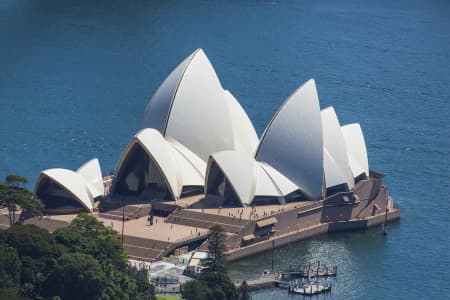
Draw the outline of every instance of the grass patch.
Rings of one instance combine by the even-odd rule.
[[[156,295],[157,300],[180,300],[183,299],[179,296],[167,295]]]

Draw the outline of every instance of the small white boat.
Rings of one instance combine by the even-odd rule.
[[[290,291],[297,294],[306,295],[315,295],[320,293],[327,292],[331,290],[331,284],[327,284],[325,285],[317,283],[311,283],[313,284],[309,284],[301,285],[290,288]]]

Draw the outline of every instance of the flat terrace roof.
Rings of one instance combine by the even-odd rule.
[[[264,218],[290,209],[299,208],[307,206],[316,202],[317,201],[302,201],[280,205],[268,205],[251,207],[223,208],[215,208],[193,209],[186,209],[186,210],[206,213],[216,215],[226,216],[239,218],[242,210],[242,219],[249,220],[256,220]]]
[[[195,195],[187,197],[181,198],[175,201],[159,201],[162,203],[173,205],[177,205],[183,208],[189,207],[190,206],[196,203],[205,198],[205,195],[203,194],[197,194],[199,195]]]
[[[131,219],[125,222],[124,231],[124,235],[168,242],[175,242],[179,240],[197,237],[199,234],[203,235],[207,233],[208,229],[199,228],[183,225],[169,223],[165,223],[165,218],[161,217],[155,216],[153,220],[153,225],[147,225],[147,217],[143,217],[136,219]],[[102,217],[97,213],[91,214],[107,226],[111,227],[121,234],[122,230],[122,221],[114,220]],[[70,214],[66,215],[50,215],[51,220],[63,221],[69,223],[76,218],[77,214]]]
[[[144,217],[136,219],[131,219],[125,222],[124,231],[124,235],[139,237],[168,242],[175,242],[178,240],[192,238],[197,237],[195,236],[206,234],[209,230],[188,226],[169,223],[165,223],[165,218],[161,217],[155,216],[153,220],[153,225],[147,225],[147,218]],[[97,219],[103,222],[106,226],[110,226],[121,234],[122,228],[122,223],[123,222],[100,217],[96,215]]]

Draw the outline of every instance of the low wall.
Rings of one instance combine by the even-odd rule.
[[[228,254],[228,260],[231,261],[238,260],[259,253],[267,251],[272,249],[273,240],[275,240],[275,247],[280,247],[291,243],[309,238],[318,235],[330,232],[354,230],[359,229],[364,229],[382,224],[385,219],[385,214],[379,214],[379,215],[360,220],[354,220],[319,224],[297,231],[275,236],[273,239],[267,240],[234,250],[230,251]],[[394,209],[388,212],[388,221],[393,221],[400,218],[400,209]]]

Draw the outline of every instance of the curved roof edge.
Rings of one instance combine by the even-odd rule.
[[[236,194],[241,202],[242,205],[250,205],[255,195],[256,181],[255,170],[256,166],[256,162],[253,157],[236,151],[221,151],[211,155],[208,162],[206,177],[208,177],[213,160],[227,178]],[[208,183],[206,178],[205,190],[208,190],[207,184]]]
[[[211,153],[227,150],[235,150],[254,155],[258,144],[258,138],[255,130],[246,112],[230,92],[224,90],[213,66],[202,49],[197,49],[171,72],[155,93],[146,108],[141,122],[140,129],[153,128],[159,131],[166,138],[173,138],[182,144],[206,163]]]
[[[197,49],[177,66],[170,73],[158,88],[147,105],[143,115],[139,129],[150,128],[154,128],[159,131],[164,135],[165,133],[170,112],[177,91],[181,81],[187,68],[196,54],[203,51],[201,49]]]
[[[276,186],[280,193],[280,196],[283,197],[299,189],[291,180],[279,172],[279,171],[268,164],[263,162],[259,162],[259,163],[270,178],[272,181]]]
[[[91,186],[92,193],[94,198],[104,195],[104,189],[103,178],[99,161],[97,158],[94,158],[89,161],[85,163],[79,168],[75,171],[82,176]]]
[[[347,180],[344,174],[340,169],[339,166],[333,157],[329,152],[325,146],[324,149],[324,168],[326,188],[328,189],[329,188],[343,184],[347,184],[349,188],[353,187],[354,179],[352,176],[352,185],[349,185]]]
[[[267,162],[274,168],[291,180],[308,197],[314,199],[321,199],[324,195],[323,156],[322,123],[321,118],[319,100],[314,79],[311,79],[302,85],[287,99],[274,116],[262,135],[256,155],[256,160]]]
[[[346,146],[349,163],[351,169],[354,177],[356,177],[364,173],[369,177],[369,168],[367,151],[364,136],[361,127],[359,123],[352,123],[341,127],[345,142]]]
[[[170,137],[164,138],[158,130],[151,128],[145,128],[138,132],[129,143],[122,155],[114,171],[116,179],[126,160],[126,158],[134,145],[138,144],[146,153],[157,168],[164,180],[169,191],[174,199],[180,199],[183,187],[192,185],[197,186],[203,186],[206,167],[205,162],[198,157],[190,150],[176,140]],[[116,183],[114,181],[113,186],[113,190]]]
[[[230,183],[235,193],[238,197],[242,205],[251,205],[256,196],[274,197],[278,198],[280,204],[284,204],[284,197],[293,192],[299,190],[296,185],[277,170],[266,163],[257,161],[251,156],[235,151],[224,151],[213,154],[209,159],[206,177],[208,178],[213,160]],[[207,185],[205,190],[208,190]],[[208,183],[206,179],[206,186]]]
[[[55,182],[68,192],[69,194],[73,195],[74,199],[79,202],[82,206],[90,212],[92,212],[93,208],[93,199],[89,192],[87,185],[86,186],[87,181],[79,174],[71,170],[58,168],[49,169],[42,171],[38,178],[36,182],[35,188],[35,192],[37,192],[42,179],[44,176]]]
[[[230,115],[229,106],[225,98],[222,86],[214,68],[208,58],[202,50],[198,50],[188,64],[180,81],[168,115],[167,125],[163,135],[166,137],[174,138],[206,162],[210,154],[216,152],[226,150],[233,150],[235,146],[235,138],[232,125],[232,116]]]
[[[160,132],[155,129],[151,129],[147,128],[142,130],[137,133],[131,142],[131,144],[139,143],[139,144],[158,168],[167,185],[174,199],[178,199],[181,195],[182,185],[180,176],[176,169],[176,165],[168,144]]]
[[[346,146],[339,121],[336,113],[333,107],[329,106],[321,111],[323,135],[324,151],[324,162],[325,180],[327,188],[346,183],[349,189],[354,188],[354,178],[348,162]]]
[[[233,127],[234,141],[234,150],[248,154],[254,156],[258,146],[259,140],[255,129],[252,123],[245,110],[234,96],[229,90],[224,90],[225,98],[229,107],[229,112],[232,119],[231,122],[231,126]]]

